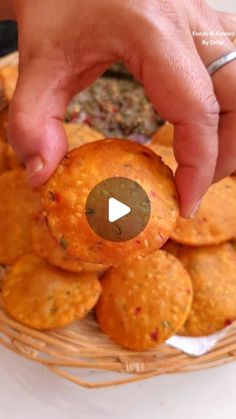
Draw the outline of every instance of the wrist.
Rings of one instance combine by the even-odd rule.
[[[14,0],[0,0],[0,20],[15,20],[14,5]]]

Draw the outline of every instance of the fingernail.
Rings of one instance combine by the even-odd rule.
[[[195,216],[201,204],[201,200],[199,201],[198,201],[196,205],[192,211],[189,217],[190,219],[194,219]]]
[[[40,172],[41,172],[44,167],[44,164],[42,158],[38,156],[35,157],[30,159],[26,164],[26,166],[29,178],[31,178]]]

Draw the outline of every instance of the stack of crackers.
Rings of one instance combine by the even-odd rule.
[[[2,294],[6,308],[13,318],[31,327],[38,329],[50,329],[64,326],[73,321],[83,318],[95,305],[101,292],[101,286],[97,275],[107,267],[101,265],[91,264],[65,256],[62,247],[57,247],[47,228],[42,212],[41,195],[41,190],[32,190],[29,186],[27,179],[26,170],[7,141],[8,107],[6,106],[0,114],[0,191],[1,195],[0,210],[0,265],[5,268],[5,272],[10,268],[9,273],[4,275]],[[85,142],[101,139],[103,135],[86,125],[72,124],[65,124],[64,128],[68,139],[68,148],[72,149],[79,146]],[[18,76],[17,67],[5,67],[0,70],[0,79],[3,85],[4,103],[8,104],[13,96]]]
[[[3,278],[2,295],[6,310],[14,319],[30,327],[42,330],[47,330],[63,327],[75,321],[81,320],[94,308],[101,328],[112,340],[128,349],[143,350],[156,346],[176,333],[191,336],[201,336],[210,334],[228,325],[236,319],[236,252],[234,242],[236,234],[236,180],[232,177],[228,177],[210,187],[194,219],[186,220],[178,216],[177,206],[174,210],[176,221],[164,238],[160,233],[166,230],[169,220],[163,217],[161,229],[155,226],[155,232],[163,242],[169,239],[164,246],[146,257],[127,263],[126,258],[119,266],[80,259],[79,255],[68,253],[68,243],[63,235],[57,241],[56,226],[48,225],[48,216],[42,203],[42,194],[45,198],[45,189],[32,190],[28,184],[25,169],[6,140],[6,132],[8,121],[8,110],[6,107],[0,114],[0,265],[4,266],[5,273]],[[173,199],[174,183],[173,174],[177,166],[173,151],[173,127],[166,123],[154,136],[146,152],[146,157],[150,151],[161,157],[159,169],[165,171],[172,186],[168,189],[165,182],[160,181],[159,188],[166,188],[164,196],[169,194],[169,199]],[[68,140],[69,150],[80,150],[79,146],[103,139],[103,134],[85,124],[77,124],[69,123],[64,125]],[[14,91],[18,71],[4,69],[0,71],[5,100],[9,102]],[[60,205],[68,191],[65,187],[60,194],[46,186],[47,198],[55,205]],[[144,180],[149,170],[153,173],[152,162],[143,174]],[[114,177],[119,170],[118,163],[114,167]],[[75,178],[75,182],[81,181],[79,171]],[[152,195],[158,199],[158,189]],[[67,157],[66,170],[70,169]],[[166,172],[165,165],[171,169]]]
[[[190,275],[193,287],[193,305],[187,320],[179,332],[184,335],[197,336],[209,335],[230,324],[236,319],[236,259],[235,255],[236,219],[236,179],[233,175],[212,185],[204,197],[194,219],[184,219],[179,217],[175,230],[171,233],[171,239],[165,244],[165,249],[180,259]],[[153,138],[150,146],[175,173],[177,166],[173,151],[173,141],[174,129],[172,125],[166,123],[156,134]]]

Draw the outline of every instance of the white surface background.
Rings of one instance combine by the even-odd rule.
[[[218,10],[226,11],[236,13],[236,0],[207,0],[207,3],[213,7]],[[193,1],[195,0],[191,0],[189,1]]]
[[[0,417],[6,419],[95,419],[99,418],[120,419],[218,419],[236,419],[236,363],[210,370],[200,372],[159,377],[142,382],[108,389],[89,390],[78,387],[56,376],[45,368],[17,356],[0,346]],[[210,4],[215,6],[219,9],[236,12],[236,0],[209,0]]]

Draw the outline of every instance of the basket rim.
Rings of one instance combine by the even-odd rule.
[[[190,356],[179,349],[173,348],[164,343],[151,350],[140,353],[124,349],[111,342],[112,351],[104,350],[97,351],[97,346],[91,351],[92,343],[90,330],[88,334],[87,347],[85,344],[87,339],[83,335],[84,343],[76,348],[76,342],[80,340],[80,335],[74,325],[51,332],[35,330],[21,324],[11,318],[5,311],[1,302],[0,311],[0,344],[17,354],[45,366],[54,373],[84,387],[93,388],[106,387],[138,381],[159,375],[188,372],[211,368],[236,360],[236,321],[228,327],[226,335],[216,343],[213,349],[201,356]],[[92,382],[79,378],[78,371],[84,369],[125,374],[125,378],[104,381]],[[95,319],[85,319],[77,323],[83,324],[82,333],[93,324],[97,326]],[[63,340],[68,334],[74,337],[69,344]],[[71,367],[77,373],[71,373],[66,370]],[[96,333],[96,328],[92,332]]]

